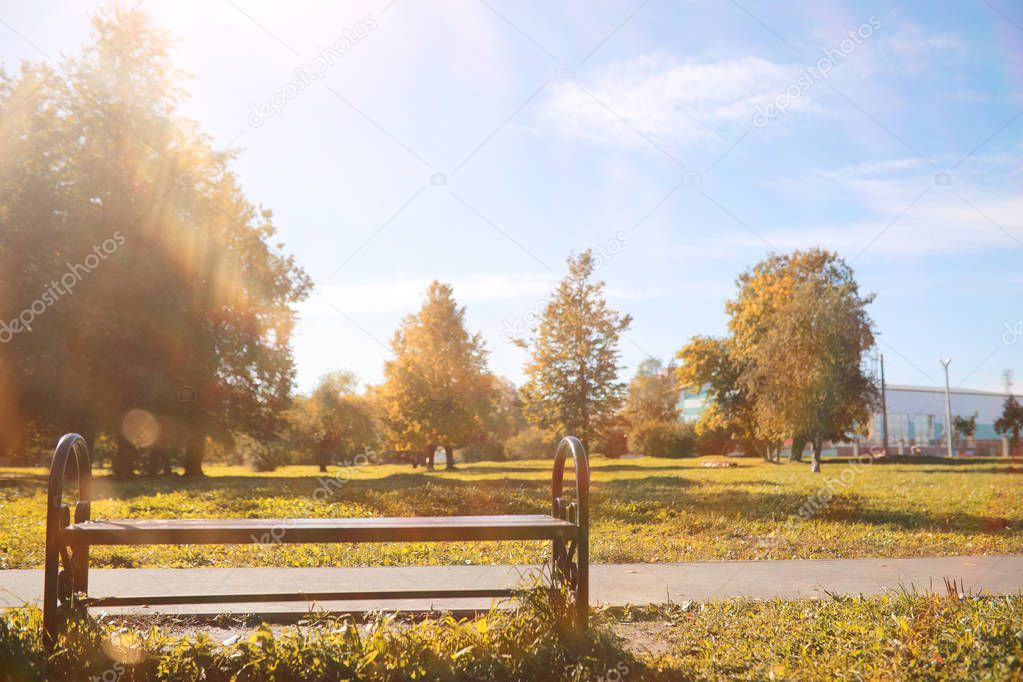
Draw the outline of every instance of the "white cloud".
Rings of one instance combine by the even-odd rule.
[[[925,162],[921,159],[913,157],[878,161],[866,162],[842,167],[832,171],[822,171],[820,175],[840,181],[847,181],[854,178],[864,178],[913,170],[917,170],[924,166]]]
[[[784,91],[797,75],[795,71],[764,59],[750,57],[706,63],[687,62],[681,63],[667,55],[658,53],[613,65],[594,81],[559,81],[552,88],[541,114],[541,121],[567,134],[593,140],[643,144],[642,139],[621,120],[619,116],[644,134],[657,139],[689,142],[720,139],[719,131],[737,124],[750,125],[756,104],[763,104]],[[793,106],[806,109],[813,104],[805,95]]]
[[[913,25],[908,25],[889,37],[888,45],[895,54],[908,57],[931,56],[944,52],[962,50],[964,46],[962,41],[955,35],[944,33],[929,33],[920,27]]]
[[[1019,249],[1023,243],[1023,199],[1015,197],[979,198],[962,194],[977,210],[953,194],[940,193],[932,190],[897,220],[896,218],[914,198],[907,199],[906,204],[888,214],[879,213],[871,218],[839,225],[826,225],[796,230],[777,230],[765,232],[765,238],[782,251],[818,245],[835,250],[849,258],[877,256],[895,258],[943,254],[990,249]],[[739,234],[739,242],[753,246],[760,246],[759,240]]]
[[[857,203],[862,209],[863,217],[839,224],[827,224],[795,230],[785,229],[764,232],[764,237],[780,249],[803,248],[817,244],[836,250],[850,258],[862,252],[864,256],[904,257],[992,249],[1017,249],[1023,247],[1023,199],[1010,184],[994,182],[1002,173],[995,157],[974,158],[979,166],[968,173],[964,167],[953,174],[948,186],[936,184],[937,171],[928,164],[917,158],[893,159],[856,164],[829,171],[818,171],[804,182],[826,184],[835,195]],[[743,236],[741,242],[755,243]]]

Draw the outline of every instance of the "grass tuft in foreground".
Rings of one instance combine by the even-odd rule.
[[[954,593],[944,596],[905,593],[880,597],[834,597],[826,600],[774,601],[735,600],[649,609],[626,615],[633,623],[621,626],[658,639],[660,651],[643,662],[652,669],[682,672],[687,679],[775,680],[934,680],[957,679],[1023,680],[1023,596],[1001,597],[967,597]]]
[[[249,636],[216,642],[204,634],[174,639],[155,628],[142,632],[87,618],[76,619],[51,660],[47,679],[188,680],[228,681],[239,680],[451,680],[595,680],[611,669],[639,670],[639,664],[607,625],[598,625],[581,635],[574,632],[566,597],[545,588],[522,593],[520,606],[512,610],[494,610],[475,619],[457,620],[450,616],[418,621],[402,620],[392,615],[381,615],[362,625],[348,620],[325,620],[310,626],[287,628],[277,634],[264,624]],[[43,680],[45,664],[40,633],[41,617],[37,609],[12,610],[0,618],[0,680]]]

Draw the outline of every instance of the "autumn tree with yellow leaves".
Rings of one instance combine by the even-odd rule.
[[[607,423],[621,406],[625,395],[625,384],[619,381],[619,338],[631,323],[631,315],[622,315],[607,306],[603,282],[593,280],[595,262],[591,251],[587,250],[576,257],[568,259],[568,274],[558,285],[547,304],[530,342],[519,340],[520,345],[531,347],[531,357],[525,369],[527,381],[523,388],[525,411],[531,422],[560,436],[575,435],[588,447],[596,440],[602,425]]]
[[[451,286],[435,281],[428,288],[424,304],[417,313],[405,317],[390,344],[395,357],[385,363],[385,380],[377,394],[395,448],[425,454],[428,468],[432,468],[434,452],[439,445],[445,448],[448,469],[454,467],[454,450],[480,435],[486,415],[490,413],[495,394],[495,383],[487,368],[487,354],[481,335],[469,333],[465,327],[465,309],[456,304]]]
[[[865,424],[876,396],[876,388],[863,369],[863,356],[874,345],[873,324],[866,310],[874,295],[861,295],[851,267],[835,253],[816,248],[784,255],[771,255],[738,277],[738,295],[726,304],[730,334],[724,338],[695,337],[676,354],[681,363],[677,374],[683,385],[705,387],[712,403],[701,419],[700,428],[726,428],[749,449],[766,456],[784,440],[792,437],[794,456],[808,441],[813,447],[812,471],[819,472],[823,441],[842,439]]]
[[[358,382],[353,372],[341,370],[324,375],[310,394],[296,398],[293,406],[288,412],[288,419],[294,442],[304,451],[311,452],[321,472],[327,472],[327,465],[338,459],[347,462],[354,462],[355,456],[375,447],[378,436],[378,431],[372,401],[368,396],[357,394]]]

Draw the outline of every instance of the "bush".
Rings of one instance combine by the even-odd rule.
[[[629,447],[632,452],[657,457],[685,457],[692,456],[695,450],[696,438],[695,432],[691,426],[677,422],[667,422],[650,421],[639,423],[632,428],[629,434]]]
[[[627,431],[625,427],[617,425],[603,430],[594,448],[594,452],[598,452],[608,458],[617,458],[628,452]]]
[[[487,440],[476,443],[471,443],[456,451],[456,456],[466,463],[484,461],[505,461],[504,445],[499,442],[491,440]]]
[[[41,614],[37,608],[27,607],[0,613],[0,680],[116,679],[122,682],[149,680],[202,680],[221,682],[240,680],[275,680],[279,682],[346,679],[375,680],[598,680],[610,670],[632,672],[636,680],[648,678],[643,664],[624,648],[623,643],[599,617],[585,633],[574,632],[564,593],[542,588],[522,593],[518,608],[496,609],[474,619],[458,620],[449,615],[421,620],[402,620],[390,615],[377,615],[361,628],[349,619],[321,619],[314,625],[275,632],[263,624],[248,637],[218,642],[203,632],[184,638],[170,638],[156,628],[137,631],[85,616],[72,622],[47,667],[41,640]]]
[[[271,472],[282,466],[289,464],[291,460],[289,448],[285,442],[281,441],[262,442],[250,437],[242,435],[237,437],[236,450],[245,452],[246,461],[255,472]]]
[[[556,437],[544,430],[534,427],[530,427],[509,438],[504,445],[504,452],[507,460],[519,460],[543,458],[553,458],[558,441]]]
[[[701,432],[697,432],[695,451],[697,455],[724,455],[734,450],[736,446],[727,431],[720,429],[705,429]]]

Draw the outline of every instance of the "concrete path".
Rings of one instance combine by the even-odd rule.
[[[905,588],[925,592],[945,593],[945,579],[961,581],[966,593],[1023,594],[1023,555],[938,558],[744,561],[645,564],[592,565],[591,570],[591,604],[608,606],[639,605],[739,597],[768,598],[814,598],[825,594],[874,595]],[[429,566],[421,567],[311,568],[93,569],[90,573],[90,591],[93,596],[126,596],[180,594],[232,594],[301,591],[491,588],[515,586],[539,570],[534,566]],[[281,616],[305,613],[311,609],[352,612],[381,609],[466,611],[489,608],[491,599],[450,599],[440,601],[306,602],[154,607],[110,608],[107,612],[145,614],[169,613],[202,615],[256,613]],[[41,603],[42,570],[0,570],[0,608]]]

